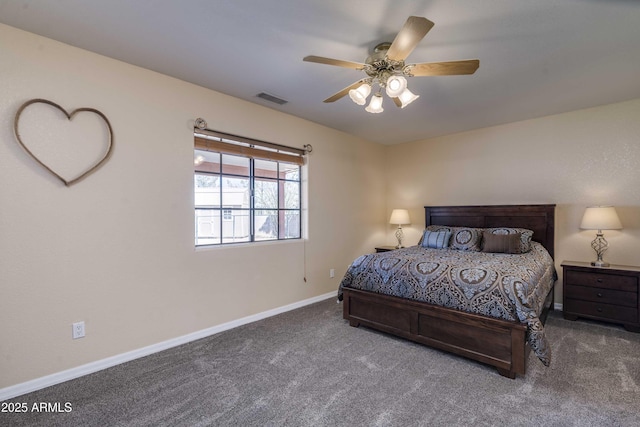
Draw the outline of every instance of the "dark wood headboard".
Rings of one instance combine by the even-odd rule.
[[[548,204],[544,205],[494,205],[472,206],[425,206],[425,218],[426,226],[433,225],[462,226],[481,228],[498,227],[504,227],[525,228],[534,231],[533,240],[539,242],[545,247],[552,257],[554,257],[554,238],[555,204]]]

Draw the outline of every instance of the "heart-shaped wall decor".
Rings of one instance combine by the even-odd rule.
[[[18,143],[33,159],[67,186],[69,186],[81,180],[93,172],[106,162],[109,158],[113,149],[113,133],[111,125],[109,121],[105,115],[96,109],[84,107],[73,110],[69,113],[59,105],[51,101],[44,99],[33,99],[26,102],[18,109],[14,122],[14,132]],[[107,146],[105,152],[96,162],[91,164],[82,170],[79,174],[72,178],[66,179],[58,172],[37,157],[21,137],[19,130],[19,124],[21,115],[26,108],[33,104],[38,103],[48,105],[60,111],[71,121],[78,113],[85,112],[93,113],[99,116],[104,122],[108,130]]]

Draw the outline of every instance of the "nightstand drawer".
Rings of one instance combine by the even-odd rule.
[[[600,303],[627,306],[636,308],[638,305],[638,294],[634,292],[630,292],[608,289],[584,286],[576,286],[567,284],[564,288],[564,291],[569,298],[574,299],[590,301]]]
[[[633,292],[637,292],[637,277],[631,276],[626,276],[611,274],[604,274],[596,272],[586,272],[570,270],[565,271],[564,283],[571,285],[585,286],[614,289],[622,291]]]
[[[624,307],[609,304],[605,304],[594,302],[571,299],[572,298],[565,298],[563,310],[570,313],[577,313],[584,316],[592,317],[604,320],[608,320],[632,323],[638,323],[638,308]]]

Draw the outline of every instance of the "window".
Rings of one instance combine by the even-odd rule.
[[[264,147],[257,141],[214,132],[201,133],[197,129],[195,139],[194,162],[195,246],[292,239],[301,239],[301,155],[286,153],[290,148],[267,143]]]

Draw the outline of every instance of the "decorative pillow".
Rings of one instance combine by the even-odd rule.
[[[495,234],[485,231],[483,235],[482,252],[517,254],[522,253],[521,242],[521,233],[507,234]]]
[[[451,231],[449,227],[443,226],[435,226],[431,225],[431,226],[426,227],[423,233],[420,238],[419,243],[418,241],[418,246],[423,246],[423,243],[425,236],[426,231],[430,231],[434,232],[441,231]]]
[[[448,247],[451,236],[451,232],[445,230],[437,231],[430,231],[426,230],[423,235],[423,238],[421,242],[422,246],[427,248],[442,249]]]
[[[533,234],[533,231],[528,229],[520,228],[498,227],[493,228],[488,228],[484,230],[487,232],[493,234],[521,234],[520,241],[521,239],[521,253],[525,253],[531,251],[531,242]]]
[[[439,231],[443,230],[450,231],[452,234],[449,247],[453,249],[469,251],[481,251],[482,229],[478,228],[462,227],[452,227],[446,226],[432,225],[427,227],[427,231]]]

